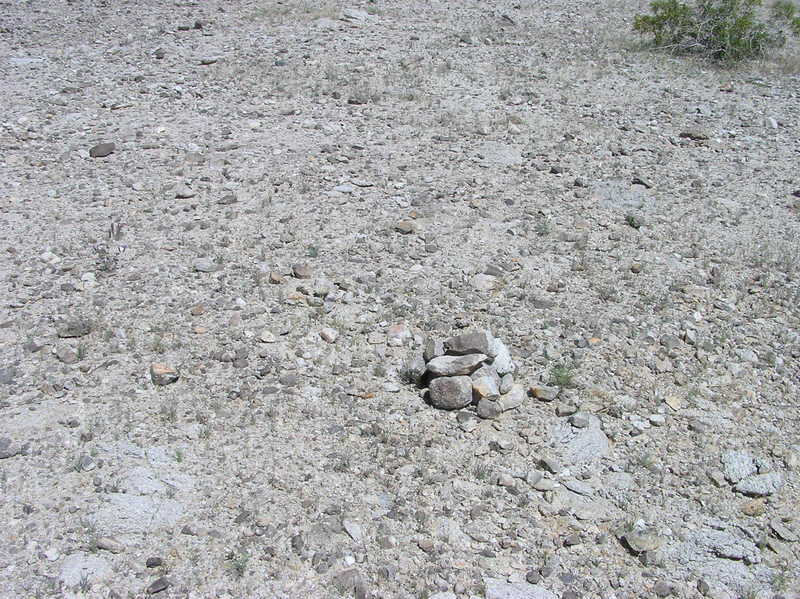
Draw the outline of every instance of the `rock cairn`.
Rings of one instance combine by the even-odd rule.
[[[410,376],[418,385],[427,385],[429,402],[437,409],[457,410],[474,404],[480,418],[494,418],[504,412],[518,407],[525,400],[525,392],[522,386],[514,382],[514,374],[516,367],[505,344],[486,330],[472,330],[446,339],[429,338],[425,343],[422,355],[415,358],[409,369]]]

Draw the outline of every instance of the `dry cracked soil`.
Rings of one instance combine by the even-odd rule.
[[[734,69],[644,50],[630,31],[634,14],[648,9],[641,0],[359,1],[344,4],[306,1],[7,0],[0,2],[0,511],[0,596],[4,597],[481,599],[800,598],[800,141],[800,69],[796,45]],[[481,341],[461,358],[439,356],[468,342]]]

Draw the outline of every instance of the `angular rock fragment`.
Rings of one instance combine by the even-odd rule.
[[[777,492],[783,487],[784,481],[782,475],[776,472],[772,472],[763,474],[751,475],[741,480],[734,486],[734,490],[745,495],[755,497],[762,497],[771,495]]]
[[[478,401],[477,409],[477,413],[480,418],[487,419],[493,419],[500,415],[503,411],[500,402],[492,399],[482,399]]]
[[[787,526],[779,519],[775,518],[770,521],[770,526],[773,532],[781,539],[788,542],[795,542],[799,540],[800,536]]]
[[[430,384],[429,393],[431,404],[438,408],[450,410],[463,408],[471,404],[473,399],[472,390],[472,380],[467,376],[447,376],[434,379]]]
[[[192,189],[186,184],[179,184],[175,191],[175,199],[189,199],[195,196],[197,192]]]
[[[470,282],[473,288],[479,291],[492,291],[497,285],[497,279],[492,276],[481,273],[473,276]]]
[[[426,363],[436,358],[445,354],[444,342],[441,339],[429,338],[425,342],[423,352],[423,357]]]
[[[721,457],[725,478],[734,484],[738,483],[740,480],[757,472],[757,467],[752,455],[748,452],[744,451],[731,450],[724,453]]]
[[[65,364],[74,364],[80,361],[80,357],[76,351],[69,347],[61,347],[56,349],[55,353],[59,360]]]
[[[543,587],[525,582],[513,583],[509,583],[499,579],[489,578],[484,579],[485,589],[485,595],[486,599],[557,599],[556,595]]]
[[[89,156],[92,158],[98,158],[105,157],[113,153],[116,149],[115,144],[110,142],[102,143],[93,146],[89,151]]]
[[[500,379],[493,367],[488,365],[484,365],[474,372],[471,376],[474,395],[476,400],[485,399],[497,399],[500,394],[499,385]]]
[[[333,577],[333,583],[338,590],[342,593],[352,594],[355,588],[363,584],[362,576],[358,569],[354,568],[350,568],[339,573]]]
[[[637,554],[646,552],[655,551],[662,547],[665,542],[664,538],[651,531],[630,531],[625,533],[620,537],[625,543],[628,548],[632,553]]]
[[[469,375],[488,359],[488,356],[484,354],[473,354],[464,356],[442,356],[432,359],[427,365],[427,369],[430,374],[434,376],[456,376]]]
[[[452,355],[485,354],[491,356],[490,349],[492,345],[493,338],[489,335],[487,331],[478,331],[476,330],[449,338],[444,344],[447,354]]]
[[[530,388],[531,395],[537,399],[548,402],[555,400],[560,391],[560,387],[553,387],[541,385],[535,385]]]
[[[413,334],[410,328],[405,323],[399,323],[390,326],[387,331],[387,345],[395,347],[399,347],[410,343],[413,339]]]
[[[154,581],[147,587],[146,592],[151,595],[159,593],[169,588],[173,583],[169,578],[165,577],[160,577]]]
[[[402,234],[409,234],[414,232],[416,227],[414,222],[409,220],[400,220],[395,226],[396,231]]]

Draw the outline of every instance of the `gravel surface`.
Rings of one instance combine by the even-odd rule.
[[[330,3],[303,1],[9,0],[0,6],[0,519],[0,594],[4,597],[86,597],[486,599],[800,598],[800,140],[800,81],[796,47],[734,71],[639,50],[629,27],[646,2],[431,1]]]

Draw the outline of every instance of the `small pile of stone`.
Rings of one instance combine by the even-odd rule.
[[[474,404],[480,418],[494,418],[504,412],[518,407],[525,400],[525,391],[521,385],[515,384],[513,376],[516,367],[505,344],[486,330],[472,330],[446,339],[429,338],[425,343],[422,359],[417,361],[416,378],[418,383],[427,384],[429,401],[436,409],[457,410]]]

